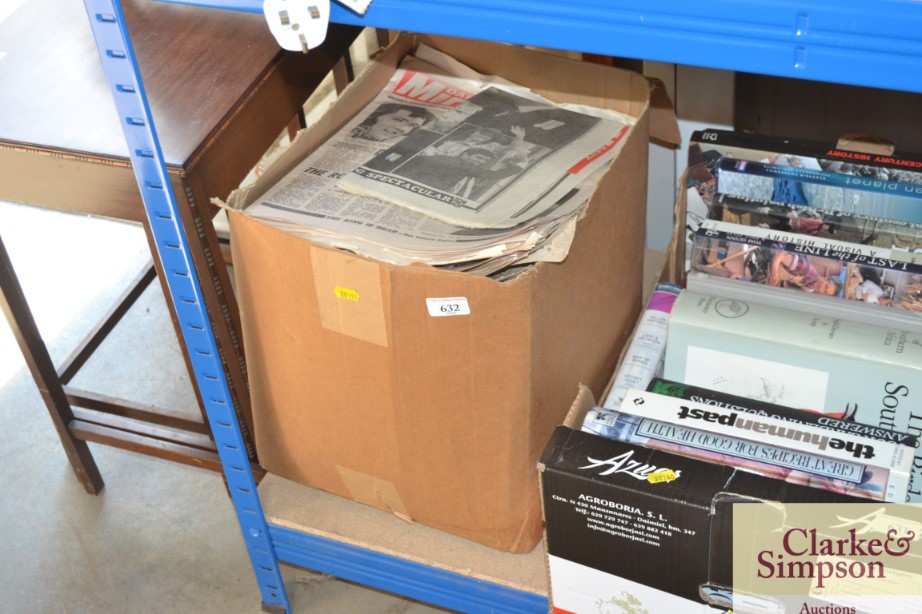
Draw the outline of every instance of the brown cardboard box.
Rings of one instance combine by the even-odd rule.
[[[563,419],[580,381],[600,393],[641,306],[648,140],[651,133],[666,141],[678,142],[677,129],[670,107],[651,105],[651,83],[637,74],[506,45],[404,34],[383,52],[313,128],[301,134],[251,189],[238,191],[228,200],[233,255],[253,404],[256,444],[260,462],[269,472],[390,511],[401,516],[505,551],[531,551],[543,535],[536,463],[555,426]],[[639,119],[616,162],[604,178],[578,226],[571,252],[563,264],[543,264],[507,283],[419,266],[399,267],[370,260],[285,234],[239,213],[366,104],[386,82],[401,59],[421,40],[483,73],[503,76],[555,101],[590,104],[629,113]],[[466,297],[472,313],[464,317],[434,318],[427,313],[426,298]],[[337,299],[335,286],[356,290],[360,301]]]

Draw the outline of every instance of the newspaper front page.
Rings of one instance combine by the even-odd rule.
[[[416,56],[407,58],[378,97],[336,135],[324,143],[249,208],[244,213],[309,239],[396,264],[423,262],[436,265],[490,258],[514,252],[524,259],[551,235],[559,236],[565,221],[580,212],[618,147],[610,147],[605,156],[586,161],[570,181],[558,182],[557,190],[547,190],[546,198],[526,212],[494,225],[462,224],[424,210],[343,191],[337,184],[364,163],[387,156],[395,147],[414,146],[414,134],[440,135],[457,134],[458,127],[470,133],[466,120],[478,110],[466,102],[487,91],[489,96],[512,96],[504,90],[513,90],[517,99],[557,113],[564,118],[579,116],[586,133],[602,139],[600,125],[620,130],[629,128],[633,119],[593,109],[599,117],[556,108],[527,90],[495,77],[484,77],[434,49],[421,47]],[[486,147],[507,160],[517,159],[519,149],[538,152],[539,145],[519,136],[490,133],[497,140]],[[389,92],[412,83],[414,91],[428,83],[426,101],[393,98]],[[540,251],[538,258],[563,259],[570,244],[558,239],[554,248]],[[442,154],[458,147],[456,139],[443,142]]]
[[[345,176],[339,184],[343,190],[386,200],[459,225],[474,227],[509,227],[553,209],[559,199],[597,169],[607,167],[618,154],[631,126],[628,121],[580,112],[494,85],[468,91],[473,95],[463,98],[447,82],[413,71],[407,71],[391,82],[370,105],[377,110],[412,101],[425,105],[435,115]]]

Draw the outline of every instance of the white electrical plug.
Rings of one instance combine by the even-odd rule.
[[[325,39],[329,22],[330,7],[329,0],[264,0],[263,9],[270,31],[283,49],[306,52],[320,45]]]
[[[330,0],[264,0],[263,11],[271,32],[281,47],[287,50],[307,52],[321,44],[325,39],[330,17]],[[372,0],[338,0],[341,4],[363,16]]]

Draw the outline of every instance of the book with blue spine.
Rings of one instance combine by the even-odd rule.
[[[922,223],[922,185],[904,182],[876,179],[797,167],[723,158],[716,166],[716,192],[737,196],[860,214],[913,223]]]
[[[837,417],[852,416],[855,421],[917,436],[922,435],[922,333],[856,322],[721,296],[701,294],[684,290],[676,301],[670,319],[663,378],[777,404],[814,410]],[[909,488],[908,501],[922,501],[922,457],[917,447]]]
[[[922,225],[854,213],[780,203],[725,194],[716,194],[708,209],[708,219],[770,229],[907,252],[922,253]]]
[[[913,152],[875,153],[842,149],[837,142],[831,142],[709,128],[693,132],[689,140],[690,147],[697,147],[701,152],[701,157],[712,162],[724,156],[739,159],[781,164],[807,166],[818,170],[922,184],[922,156]]]

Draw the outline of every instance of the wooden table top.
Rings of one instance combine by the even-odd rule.
[[[282,52],[261,15],[141,0],[122,0],[122,6],[167,164],[183,166],[272,62]],[[0,23],[0,141],[31,145],[56,151],[77,152],[100,158],[127,158],[127,148],[94,41],[82,0],[27,0]]]

